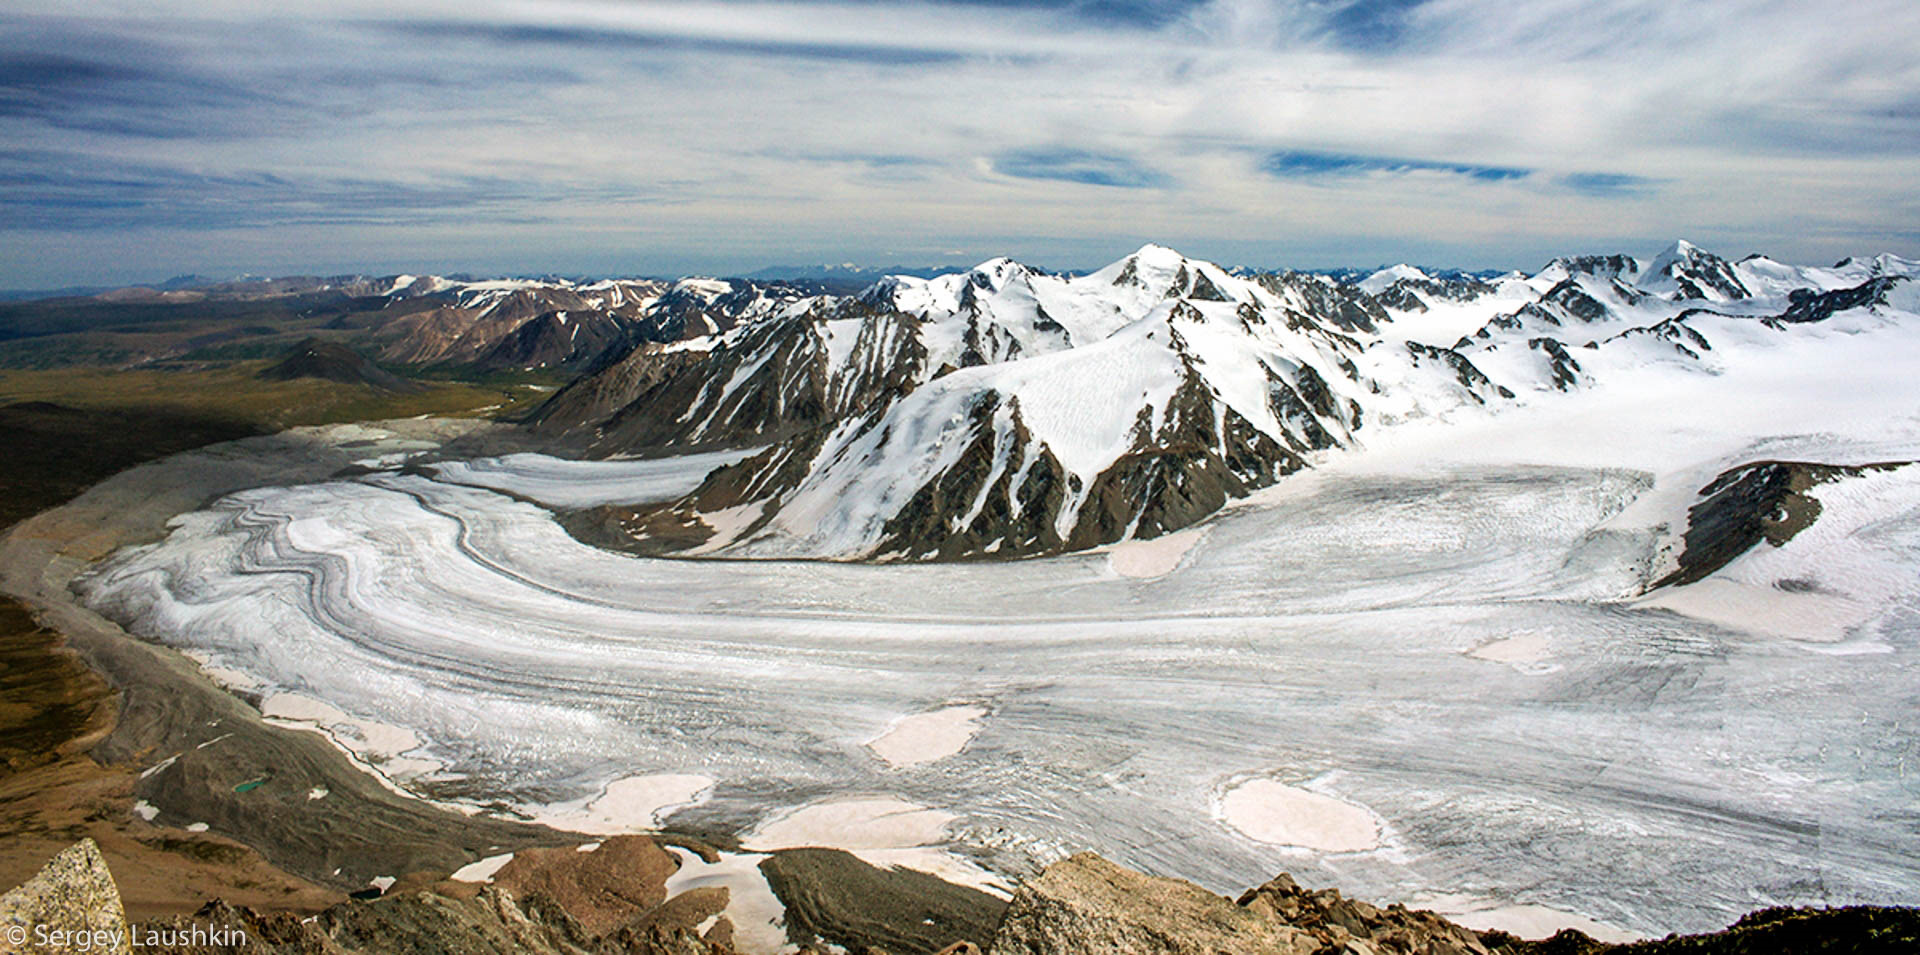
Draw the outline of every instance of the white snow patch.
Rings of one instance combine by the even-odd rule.
[[[1221,821],[1250,838],[1273,845],[1294,846],[1325,852],[1350,852],[1370,850],[1380,846],[1381,828],[1377,819],[1365,808],[1319,793],[1287,785],[1271,779],[1255,777],[1231,785],[1217,798],[1216,815]]]
[[[1204,538],[1205,530],[1188,529],[1147,540],[1130,540],[1114,545],[1108,553],[1108,565],[1114,573],[1124,577],[1148,579],[1161,577],[1173,572],[1190,550]]]
[[[534,814],[539,821],[554,828],[600,835],[655,830],[672,811],[704,801],[715,782],[711,777],[688,774],[653,774],[621,778],[608,783],[599,795],[574,803],[552,805],[536,809]]]
[[[1460,925],[1476,931],[1501,930],[1526,939],[1545,939],[1566,928],[1574,929],[1600,941],[1615,944],[1631,943],[1648,937],[1578,914],[1537,904],[1510,903],[1474,896],[1451,894],[1417,897],[1408,903],[1412,907],[1433,911]]]
[[[918,805],[892,796],[839,798],[802,806],[768,820],[742,839],[743,846],[759,851],[816,846],[846,849],[886,849],[932,845],[946,841],[946,826],[957,817],[951,813]]]
[[[960,752],[979,730],[978,721],[987,715],[987,708],[978,705],[969,704],[948,707],[904,717],[896,721],[883,734],[865,743],[869,749],[892,768],[902,768],[937,761]]]
[[[1496,639],[1482,644],[1468,651],[1467,655],[1474,658],[1508,665],[1526,673],[1546,673],[1558,669],[1547,662],[1550,657],[1550,646],[1545,636],[1535,633],[1526,633]]]
[[[680,859],[680,867],[666,879],[665,888],[669,898],[691,889],[719,886],[728,890],[728,904],[723,913],[734,926],[736,947],[748,955],[768,955],[791,950],[783,925],[785,910],[757,866],[769,856],[755,853],[720,853],[717,861],[710,863],[691,851],[677,846],[667,846],[668,850]]]
[[[484,858],[462,867],[451,874],[448,878],[457,881],[480,883],[490,883],[497,872],[513,859],[515,853],[507,852]]]

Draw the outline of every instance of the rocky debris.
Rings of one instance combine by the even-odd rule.
[[[1347,899],[1334,889],[1307,890],[1283,874],[1232,902],[1189,883],[1138,874],[1088,853],[1052,865],[1017,893],[988,951],[989,955],[1075,955],[1096,952],[1118,955],[1521,955],[1810,955],[1814,953],[1911,953],[1920,950],[1920,909],[1859,906],[1833,909],[1772,908],[1747,915],[1722,932],[1618,944],[1602,943],[1569,928],[1545,940],[1524,940],[1501,931],[1475,932],[1430,912]]]
[[[34,879],[0,899],[0,927],[107,933],[89,937],[117,939],[117,946],[97,944],[87,950],[130,954],[133,950],[171,955],[429,955],[733,955],[732,927],[721,914],[729,902],[725,888],[698,888],[667,898],[664,879],[678,866],[673,857],[643,836],[613,838],[591,853],[570,848],[524,851],[500,873],[502,881],[483,886],[448,881],[368,901],[345,901],[308,918],[211,901],[193,914],[130,926],[124,917],[119,894],[95,845],[86,839],[60,854]],[[47,950],[33,947],[10,947],[0,931],[0,953]],[[82,950],[73,944],[53,951]]]
[[[675,857],[646,836],[631,835],[608,838],[593,852],[581,853],[571,847],[524,849],[496,873],[492,884],[522,900],[542,898],[569,914],[589,935],[601,936],[666,902],[665,879],[679,867]]]
[[[1152,877],[1128,870],[1091,853],[1080,853],[1049,867],[1017,891],[988,951],[990,955],[1075,955],[1086,952],[1103,952],[1115,955],[1215,955],[1219,953],[1312,953],[1318,948],[1306,933],[1181,880]]]
[[[410,392],[424,390],[425,386],[406,379],[380,368],[364,356],[343,345],[317,338],[309,338],[298,345],[281,360],[260,372],[260,378],[267,380],[287,381],[306,378],[327,380],[352,385],[364,385],[385,392]]]
[[[1920,951],[1920,909],[1852,906],[1820,909],[1777,907],[1750,913],[1723,931],[1698,935],[1676,936],[1619,945],[1603,944],[1569,928],[1546,940],[1523,940],[1496,930],[1480,936],[1495,955],[1844,955],[1900,955]]]
[[[1362,901],[1347,899],[1336,889],[1305,890],[1283,873],[1271,881],[1242,895],[1236,904],[1253,911],[1262,912],[1308,932],[1320,940],[1320,953],[1394,953],[1398,955],[1484,955],[1488,950],[1478,935],[1431,912],[1394,905],[1381,908]]]
[[[1146,876],[1086,852],[1052,865],[1022,886],[1011,903],[912,870],[876,868],[839,849],[777,851],[761,868],[786,908],[790,937],[802,955],[1093,955],[1786,955],[1920,952],[1920,909],[1859,906],[1831,909],[1774,908],[1752,913],[1722,932],[1617,945],[1602,943],[1569,928],[1546,940],[1524,940],[1500,931],[1476,933],[1429,912],[1346,899],[1335,889],[1306,890],[1283,874],[1232,901],[1182,880]],[[210,902],[191,915],[130,925],[106,862],[89,839],[61,852],[27,883],[0,897],[0,926],[90,933],[87,951],[183,955],[735,955],[725,888],[703,887],[666,897],[662,849],[645,837],[628,835],[585,854],[571,848],[521,853],[493,885],[447,882],[393,892],[381,899],[341,903],[310,917]],[[50,949],[10,944],[0,930],[0,955]]]
[[[0,953],[42,950],[41,942],[50,939],[75,940],[70,944],[53,944],[53,950],[88,948],[111,955],[130,953],[127,921],[117,888],[95,841],[83,839],[52,858],[35,877],[0,897]],[[27,944],[15,944],[14,938],[24,939]]]
[[[1871,471],[1884,471],[1906,466],[1909,462],[1887,462],[1855,466],[1841,466],[1802,462],[1763,461],[1744,464],[1721,473],[1698,493],[1702,500],[1690,508],[1677,568],[1647,587],[1648,591],[1667,586],[1692,584],[1716,572],[1764,540],[1778,548],[1817,520],[1822,506],[1809,492],[1815,486]]]
[[[1215,955],[1220,952],[1254,955],[1488,955],[1477,934],[1428,912],[1394,906],[1383,908],[1344,898],[1335,890],[1307,891],[1284,874],[1232,901],[1184,881],[1142,875],[1085,852],[1049,867],[1016,894],[988,955],[1064,955],[1068,953],[1109,952],[1119,955]]]
[[[834,849],[810,848],[778,851],[759,865],[770,886],[786,908],[788,939],[798,945],[831,944],[856,955],[980,952],[976,943],[989,940],[1007,904],[986,893],[910,869],[874,867],[848,852]]]

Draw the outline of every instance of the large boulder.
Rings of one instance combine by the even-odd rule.
[[[99,849],[92,839],[84,839],[53,857],[35,877],[0,897],[0,953],[39,951],[85,950],[116,955],[131,954],[127,922],[118,890]]]

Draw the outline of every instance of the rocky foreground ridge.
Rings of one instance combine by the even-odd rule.
[[[789,941],[801,953],[980,955],[1574,955],[1660,955],[1664,953],[1920,952],[1920,910],[1865,907],[1823,910],[1776,909],[1753,913],[1723,932],[1608,946],[1570,929],[1541,942],[1467,929],[1430,912],[1347,899],[1334,889],[1305,890],[1284,874],[1231,900],[1184,881],[1143,875],[1086,852],[1055,863],[1022,886],[1009,903],[955,898],[985,895],[902,870],[877,870],[835,850],[800,850],[814,855],[810,866],[764,869],[786,905]],[[486,885],[448,881],[401,884],[381,899],[341,903],[309,918],[212,902],[194,914],[153,923],[129,924],[105,861],[89,839],[57,855],[34,879],[0,897],[0,953],[81,950],[108,952],[224,953],[524,955],[741,955],[727,917],[728,889],[714,886],[667,890],[678,859],[646,836],[623,836],[583,852],[571,847],[523,851]],[[34,942],[44,938],[67,939],[60,948]]]

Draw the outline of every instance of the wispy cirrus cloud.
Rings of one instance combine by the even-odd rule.
[[[1616,173],[1576,172],[1559,176],[1559,182],[1567,188],[1585,194],[1604,197],[1629,196],[1638,196],[1651,191],[1658,185],[1658,180],[1640,176]]]
[[[1286,178],[1309,178],[1357,175],[1369,173],[1399,174],[1404,173],[1436,173],[1489,182],[1524,179],[1536,171],[1528,168],[1382,156],[1295,150],[1283,150],[1267,155],[1261,167],[1274,176]]]
[[[1140,189],[1168,185],[1171,181],[1170,177],[1127,156],[1067,147],[1052,147],[1014,150],[995,157],[992,164],[993,170],[1001,175],[1024,179],[1049,180],[1087,185]]]
[[[568,0],[288,0],[269,9],[241,0],[20,0],[0,15],[0,142],[5,143],[0,285],[105,279],[79,271],[151,261],[158,272],[253,267],[255,249],[327,246],[338,262],[362,248],[369,268],[412,246],[483,251],[456,264],[479,271],[611,255],[649,271],[750,270],[768,256],[784,261],[1013,254],[1063,266],[1089,265],[1146,237],[1179,242],[1195,253],[1295,266],[1407,257],[1505,267],[1638,235],[1651,244],[1674,233],[1819,260],[1908,240],[1906,187],[1920,172],[1920,7],[1905,0],[1867,0],[1819,9],[1782,0],[1727,0],[1683,6],[1652,0],[976,0],[652,0],[643,4]],[[462,244],[418,238],[457,221]]]
[[[0,150],[0,230],[109,231],[128,228],[228,229],[279,226],[367,226],[484,221],[542,222],[541,208],[549,203],[590,201],[632,203],[662,202],[662,197],[635,194],[586,183],[565,185],[500,176],[456,176],[406,180],[365,176],[313,176],[262,171],[216,173],[154,163],[122,162],[58,151]]]

